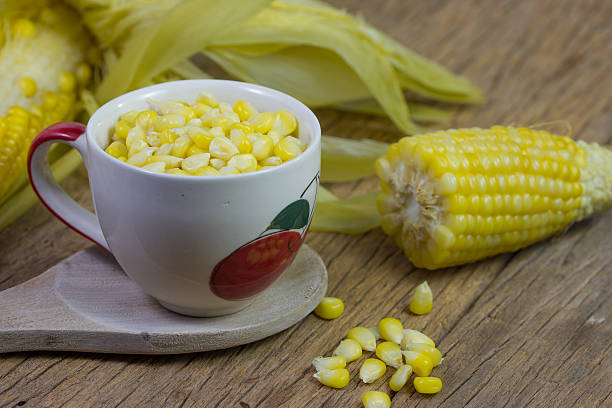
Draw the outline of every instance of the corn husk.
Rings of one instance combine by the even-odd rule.
[[[369,176],[374,174],[374,164],[376,159],[387,152],[388,145],[386,143],[365,139],[359,141],[331,136],[322,136],[322,165],[321,182],[335,182],[350,181]]]
[[[329,106],[356,112],[387,115],[405,133],[418,133],[424,129],[414,122],[440,122],[449,119],[448,111],[418,103],[407,103],[403,91],[410,91],[426,98],[444,102],[476,103],[484,101],[480,90],[465,79],[414,53],[357,17],[320,2],[305,0],[252,0],[248,2],[233,0],[216,1],[212,0],[63,0],[79,12],[101,51],[92,57],[96,66],[93,92],[86,90],[81,95],[85,112],[91,113],[102,103],[130,90],[161,81],[189,78],[202,78],[210,76],[189,61],[189,57],[200,51],[207,55],[230,74],[242,80],[263,84],[286,92],[312,106]],[[376,145],[364,145],[361,153],[353,156],[354,162],[347,155],[343,155],[341,145],[331,143],[324,159],[330,170],[323,169],[324,179],[340,181],[371,174],[371,166],[364,164],[379,151]],[[22,176],[20,187],[2,206],[6,214],[22,214],[35,200],[32,190],[26,187]],[[38,12],[49,0],[14,0],[9,3],[15,10]],[[77,167],[78,162],[72,153],[67,153],[64,169]],[[340,203],[332,203],[330,208],[338,208]]]
[[[380,216],[376,210],[376,198],[379,192],[373,192],[341,200],[323,186],[319,186],[316,204],[313,219],[310,226],[310,231],[323,232],[336,232],[348,234],[359,234],[375,228],[380,225]]]

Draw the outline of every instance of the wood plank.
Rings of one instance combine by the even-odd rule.
[[[165,357],[88,355],[76,353],[19,353],[0,356],[0,405],[51,406],[80,407],[95,406],[208,407],[221,406],[246,408],[290,406],[359,407],[362,393],[371,389],[389,390],[382,380],[370,385],[357,384],[358,362],[350,365],[352,381],[343,391],[322,387],[313,379],[310,361],[319,354],[329,354],[348,329],[358,324],[372,325],[383,316],[392,315],[434,337],[445,355],[444,363],[433,372],[445,381],[442,393],[429,397],[418,396],[411,387],[392,395],[394,406],[422,407],[607,406],[612,404],[611,302],[612,272],[609,231],[612,226],[612,212],[572,227],[567,234],[511,255],[503,255],[472,265],[433,272],[415,269],[379,229],[357,237],[310,233],[307,243],[319,252],[329,269],[329,293],[345,299],[345,316],[330,323],[311,316],[290,329],[252,345],[215,352]],[[487,126],[495,124],[530,124],[558,120],[570,121],[574,136],[605,143],[612,142],[612,75],[610,68],[612,49],[612,2],[595,1],[466,0],[458,3],[439,0],[388,0],[384,1],[330,0],[335,5],[357,13],[419,53],[471,78],[484,89],[489,101],[482,107],[448,107],[456,113],[449,126]],[[0,233],[0,289],[11,287],[36,275],[90,243],[66,228],[39,205],[9,228]],[[354,138],[369,137],[390,142],[401,135],[388,120],[322,109],[317,111],[325,133]],[[413,287],[427,278],[436,297],[433,313],[419,318],[406,311]],[[84,171],[66,180],[64,187],[83,204],[91,205]],[[374,178],[332,187],[342,196],[376,189]]]

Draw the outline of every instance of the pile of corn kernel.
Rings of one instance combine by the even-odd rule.
[[[296,137],[298,124],[294,115],[286,110],[275,112],[260,112],[248,102],[240,100],[232,106],[225,102],[218,102],[214,95],[208,92],[201,92],[194,104],[173,100],[158,101],[150,100],[151,109],[140,112],[130,111],[121,116],[112,133],[112,141],[105,151],[117,159],[149,171],[179,175],[210,176],[246,173],[275,167],[300,155],[307,148],[306,144]]]
[[[324,385],[335,388],[343,388],[349,384],[350,376],[345,364],[361,359],[364,351],[374,353],[376,357],[366,358],[362,364],[359,373],[360,379],[365,383],[373,383],[385,374],[388,366],[396,369],[389,381],[389,387],[396,392],[400,391],[407,383],[414,372],[413,384],[416,391],[422,394],[434,394],[442,390],[442,383],[440,378],[430,376],[432,369],[441,363],[442,355],[431,338],[417,330],[405,329],[399,320],[387,317],[382,319],[376,327],[355,327],[349,330],[346,338],[335,349],[331,357],[316,357],[312,363],[316,370],[314,377]],[[409,309],[416,314],[425,314],[431,310],[433,297],[431,290],[426,281],[416,288]],[[328,297],[315,309],[315,314],[325,319],[333,319],[339,317],[345,309],[341,299]],[[368,391],[363,396],[362,402],[365,408],[389,408],[391,404],[390,396],[380,391]],[[377,344],[380,339],[384,340]]]

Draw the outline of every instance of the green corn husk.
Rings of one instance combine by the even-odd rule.
[[[359,196],[345,199],[339,199],[323,186],[319,186],[316,204],[313,219],[310,226],[310,231],[323,232],[338,232],[348,234],[359,234],[375,228],[380,225],[380,216],[376,209],[376,199],[378,192],[367,193]]]
[[[367,139],[359,141],[330,136],[322,136],[322,163],[321,182],[338,182],[354,180],[372,175],[374,174],[374,163],[377,158],[386,153],[389,144]]]
[[[428,99],[447,102],[480,103],[483,99],[481,91],[467,80],[416,54],[360,19],[326,4],[309,0],[255,0],[247,2],[235,0],[216,1],[212,0],[63,0],[79,12],[101,50],[94,75],[95,91],[82,94],[83,109],[91,114],[101,103],[133,89],[161,81],[188,78],[210,77],[187,59],[198,52],[203,52],[229,73],[239,79],[266,85],[291,94],[311,106],[329,106],[350,111],[388,116],[405,133],[417,133],[424,130],[414,122],[437,122],[448,120],[450,113],[427,105],[406,102],[403,91],[410,91]],[[342,147],[336,142],[324,144],[324,180],[339,181],[371,174],[371,165],[364,165],[380,149],[376,142],[366,142],[352,159],[342,153]],[[3,220],[13,219],[37,201],[31,189],[24,187],[26,178],[22,176],[20,187],[2,204]],[[42,9],[50,0],[25,0],[12,2],[21,8]],[[62,156],[73,166],[64,165],[64,169],[74,168],[73,151]],[[339,208],[340,202],[330,202],[328,208]],[[319,214],[331,214],[320,209]]]

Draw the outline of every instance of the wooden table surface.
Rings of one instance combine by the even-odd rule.
[[[477,264],[431,272],[414,268],[390,239],[378,229],[359,236],[311,233],[306,242],[320,253],[329,270],[329,294],[343,299],[347,308],[342,318],[329,322],[310,316],[286,331],[254,344],[216,352],[171,356],[108,355],[60,352],[15,353],[0,356],[0,406],[5,407],[117,407],[359,407],[362,394],[369,389],[390,392],[386,381],[393,370],[372,385],[358,383],[358,363],[350,364],[351,382],[343,391],[323,387],[313,379],[312,358],[330,353],[353,325],[373,325],[382,317],[393,316],[434,338],[445,356],[444,363],[433,372],[445,382],[443,392],[431,397],[416,394],[412,387],[391,395],[394,407],[524,407],[581,407],[612,406],[612,261],[610,237],[611,211],[572,227],[564,235],[513,254],[502,255]],[[612,2],[599,0],[446,1],[438,0],[333,0],[334,4],[359,14],[421,54],[467,76],[484,89],[489,99],[485,106],[457,108],[451,127],[526,124],[568,119],[576,137],[610,144],[612,137]],[[91,243],[62,224],[39,204],[0,235],[0,290],[22,283]],[[318,110],[323,129],[328,134],[391,141],[401,136],[388,120],[327,110]],[[432,313],[418,318],[406,311],[413,288],[427,278],[436,297]],[[63,185],[80,203],[91,206],[85,170],[73,174]],[[374,178],[332,187],[342,196],[376,189]]]

